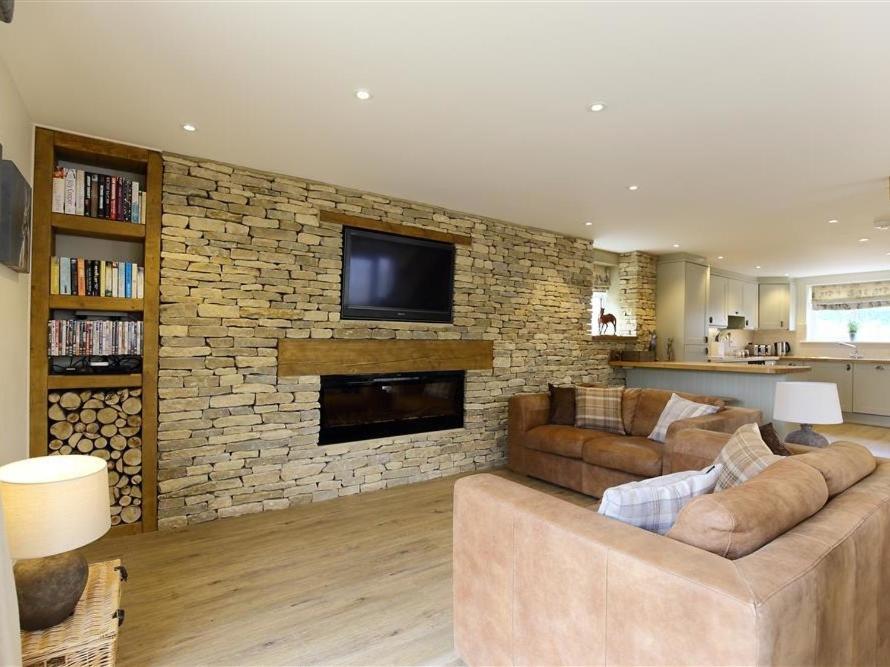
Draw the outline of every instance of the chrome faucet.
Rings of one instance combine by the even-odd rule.
[[[839,345],[847,347],[852,348],[853,352],[849,356],[849,358],[854,359],[862,359],[863,355],[859,352],[858,348],[855,344],[844,342],[838,342]]]

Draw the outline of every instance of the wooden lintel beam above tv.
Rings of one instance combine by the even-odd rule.
[[[380,373],[450,370],[470,370],[491,369],[493,365],[493,342],[486,340],[366,340],[336,339],[286,339],[278,342],[278,377],[288,377],[306,375],[354,375]]]
[[[392,233],[412,237],[439,241],[461,245],[470,245],[472,241],[471,237],[463,235],[384,221],[346,214],[341,212],[322,209],[320,213],[320,221],[338,224],[346,226]]]

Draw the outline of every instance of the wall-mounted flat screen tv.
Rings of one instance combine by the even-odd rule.
[[[453,244],[437,241],[348,227],[344,227],[341,302],[341,318],[346,319],[383,320],[424,322],[452,322],[455,249]]]

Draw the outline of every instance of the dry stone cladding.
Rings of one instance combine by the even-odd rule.
[[[589,241],[365,192],[171,154],[164,155],[159,402],[159,528],[169,529],[214,519],[276,509],[504,464],[508,397],[516,392],[546,389],[547,382],[615,382],[606,361],[615,344],[590,340],[592,253]],[[491,339],[495,347],[494,370],[467,372],[465,428],[319,447],[319,377],[276,377],[277,342],[285,337],[370,339]],[[318,220],[322,208],[469,235],[473,245],[457,247],[453,325],[340,321],[341,226]],[[640,271],[629,260],[626,275]]]

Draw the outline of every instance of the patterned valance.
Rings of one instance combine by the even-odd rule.
[[[594,264],[593,267],[593,292],[608,292],[611,286],[612,278],[612,267],[606,265]]]
[[[812,309],[817,310],[849,310],[890,306],[890,281],[867,282],[812,286]]]

